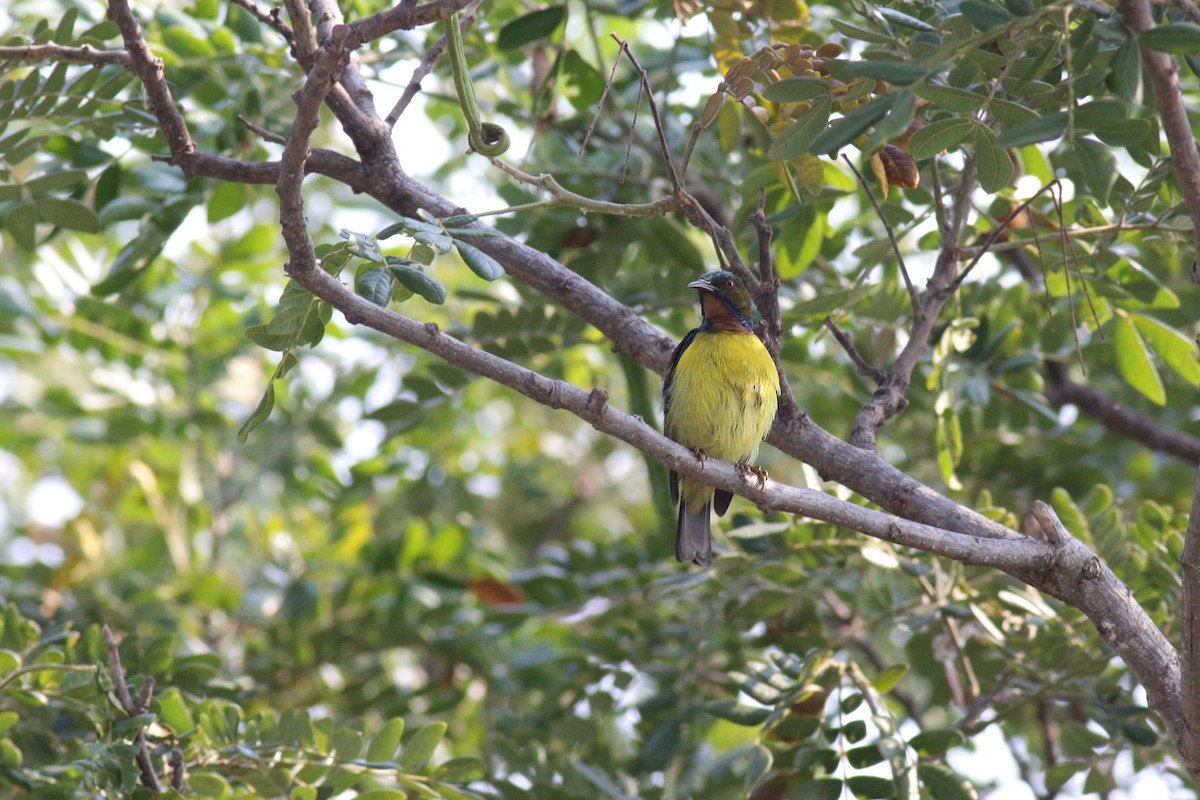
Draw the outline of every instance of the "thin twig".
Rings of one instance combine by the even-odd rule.
[[[872,191],[862,175],[857,169],[848,156],[843,153],[843,158],[856,176],[860,184],[866,193],[878,217],[884,226],[898,262],[899,268],[909,296],[914,317],[918,319],[924,314],[919,296],[911,280],[900,248],[893,229]]]
[[[887,373],[881,369],[873,366],[866,362],[857,350],[850,336],[839,328],[829,315],[824,318],[824,324],[843,348],[855,365],[859,375],[869,378],[878,386],[882,386],[887,378]]]
[[[286,144],[288,138],[272,132],[252,122],[239,113],[235,118],[241,125],[265,140],[277,144]]]
[[[280,17],[280,9],[274,6],[269,12],[264,10],[251,0],[232,0],[232,2],[246,10],[261,23],[275,31],[287,42],[290,48],[294,43],[294,35],[292,30]]]
[[[609,35],[619,44],[621,50],[631,62],[639,75],[641,86],[647,100],[649,109],[653,119],[665,164],[673,187],[677,193],[684,191],[670,152],[665,130],[649,81],[647,73],[625,41],[619,38],[614,32]]]
[[[498,158],[492,158],[493,165],[520,182],[551,194],[551,200],[526,205],[476,213],[476,216],[488,216],[535,208],[566,206],[575,207],[582,211],[630,217],[660,216],[680,208],[683,200],[672,195],[650,203],[630,204],[598,200],[574,193],[561,186],[551,174],[533,176]]]
[[[596,112],[577,153],[582,156],[595,130],[602,115],[605,102],[609,94],[614,83],[616,72],[620,62],[621,51],[619,51],[615,58],[603,91],[596,108]]]
[[[441,36],[431,45],[414,71],[400,98],[384,120],[389,128],[394,128],[397,122],[421,88],[421,83],[431,72],[445,50],[447,42],[445,36]],[[465,31],[475,20],[476,11],[483,0],[475,0],[464,12],[460,22],[460,28]]]
[[[1067,364],[1047,358],[1045,365],[1047,382],[1045,397],[1055,409],[1070,404],[1097,421],[1110,431],[1138,442],[1155,451],[1172,455],[1191,465],[1200,464],[1200,439],[1183,431],[1167,427],[1149,415],[1118,402],[1107,394],[1093,387],[1075,382],[1070,378]]]

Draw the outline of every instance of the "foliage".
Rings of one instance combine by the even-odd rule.
[[[135,735],[143,728],[163,782],[172,749],[184,756],[186,797],[975,797],[995,784],[1021,779],[1040,794],[1110,792],[1138,774],[1177,783],[1175,754],[1127,673],[1082,614],[999,572],[931,558],[825,524],[735,510],[711,572],[683,572],[672,562],[662,469],[579,422],[349,323],[286,276],[272,186],[187,177],[161,159],[167,144],[134,76],[120,65],[12,58],[0,62],[0,414],[0,594],[7,602],[0,639],[0,786],[17,797],[124,797],[139,785]],[[806,413],[842,436],[872,392],[822,322],[841,325],[868,364],[887,366],[908,337],[909,298],[882,220],[892,228],[916,283],[930,272],[947,199],[970,173],[979,175],[963,254],[994,244],[953,297],[914,376],[908,407],[880,435],[885,460],[967,506],[1019,530],[1031,501],[1044,498],[1124,581],[1158,626],[1178,636],[1179,561],[1195,469],[1054,404],[1046,364],[1087,366],[1074,376],[1174,431],[1195,433],[1196,327],[1188,217],[1143,77],[1137,47],[1194,54],[1195,26],[1170,21],[1138,40],[1105,5],[1033,2],[756,3],[706,8],[686,2],[529,6],[505,0],[486,5],[464,39],[480,106],[505,118],[520,168],[599,202],[650,203],[669,185],[638,75],[622,63],[607,30],[629,41],[659,102],[664,135],[693,192],[751,254],[757,239],[745,221],[764,192],[783,309],[783,365]],[[508,278],[483,241],[507,233],[555,259],[677,337],[696,323],[685,285],[712,260],[710,242],[679,217],[588,214],[466,159],[466,128],[443,64],[394,129],[404,168],[474,214],[400,216],[326,175],[304,185],[320,265],[364,296],[558,380],[610,389],[612,403],[652,418],[656,380],[595,329],[533,288]],[[292,118],[303,73],[280,36],[238,3],[134,7],[201,150],[257,162],[277,159]],[[13,3],[3,44],[120,49],[121,36],[96,2]],[[357,54],[384,113],[438,33],[418,28],[369,44]],[[116,699],[100,625],[114,631],[134,695],[153,680],[150,707],[131,719]],[[968,756],[989,728],[1007,742],[1013,776],[978,771]],[[821,486],[812,469],[764,452],[774,479]],[[442,158],[418,152],[417,129],[432,121],[449,143]],[[352,152],[328,120],[312,145]],[[351,20],[383,9],[378,0],[341,3]]]

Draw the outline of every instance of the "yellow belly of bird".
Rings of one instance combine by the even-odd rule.
[[[750,333],[707,332],[701,331],[681,355],[674,374],[668,416],[665,421],[668,436],[686,446],[702,450],[710,457],[731,462],[748,461],[755,457],[760,443],[772,424],[777,411],[779,388],[778,374],[769,353],[758,338]],[[699,512],[714,492],[711,488],[683,481],[680,488],[682,498],[690,512]]]

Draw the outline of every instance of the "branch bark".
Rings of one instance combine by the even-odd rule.
[[[1200,463],[1200,439],[1161,424],[1148,415],[1120,404],[1098,389],[1075,382],[1070,378],[1068,365],[1060,361],[1048,359],[1045,363],[1048,385],[1045,393],[1048,400],[1056,409],[1068,404],[1074,404],[1084,413],[1094,418],[1110,431],[1131,438],[1154,450],[1176,456],[1192,464]]]
[[[1179,180],[1179,184],[1192,221],[1194,241],[1193,257],[1200,255],[1200,157],[1179,84],[1179,63],[1171,56],[1142,46],[1140,50],[1142,63],[1153,92],[1153,98],[1170,148],[1172,163]],[[1137,35],[1155,27],[1148,0],[1120,0],[1118,8],[1124,23],[1132,35]],[[1193,268],[1193,280],[1200,280],[1200,272]]]

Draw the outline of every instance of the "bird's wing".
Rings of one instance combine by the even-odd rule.
[[[672,354],[663,384],[664,433],[670,438],[674,438],[670,417],[671,389],[676,368],[683,353],[692,343],[699,329],[692,329],[677,346]],[[672,504],[679,503],[679,475],[672,470],[670,474],[670,491]]]

